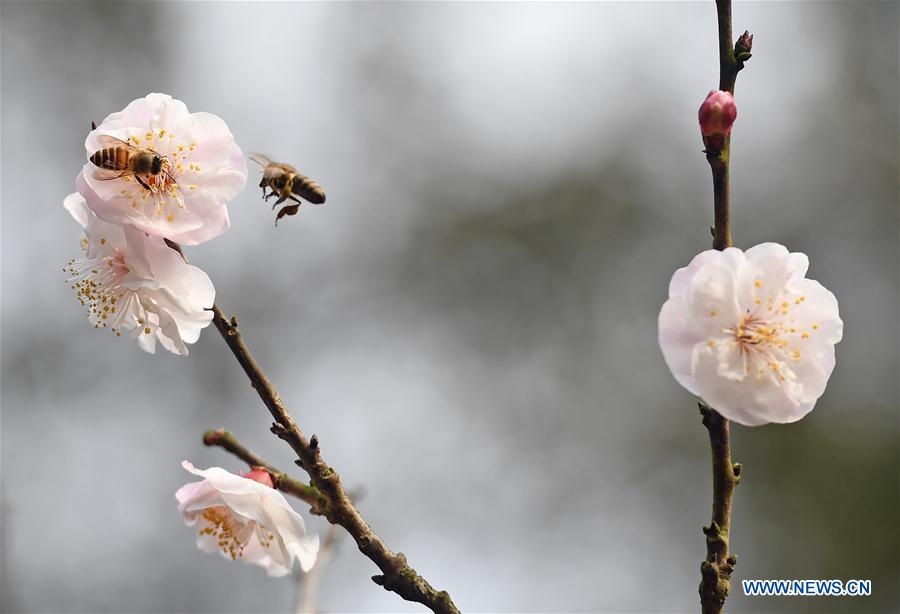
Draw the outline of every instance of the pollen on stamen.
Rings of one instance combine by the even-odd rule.
[[[801,334],[801,338],[806,339],[808,339],[810,335],[809,334],[808,332],[804,332]]]
[[[717,311],[716,310],[712,310],[709,312],[709,316],[712,317],[718,316],[717,315]]]
[[[817,330],[819,328],[819,324],[815,323],[813,324],[812,325],[812,329]]]
[[[146,334],[150,334],[151,332],[151,328],[149,327],[145,327],[144,329],[144,333]]]
[[[758,288],[762,287],[762,285],[763,285],[761,280],[757,279],[754,283],[755,287]]]

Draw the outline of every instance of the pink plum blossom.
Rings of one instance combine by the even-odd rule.
[[[835,296],[818,282],[805,277],[808,267],[807,255],[789,252],[783,245],[765,242],[744,252],[736,248],[703,251],[688,266],[675,271],[669,286],[669,297],[659,313],[659,343],[668,366],[678,382],[728,419],[749,426],[797,421],[809,412],[823,393],[835,363],[835,344],[841,340],[843,328]]]
[[[64,206],[85,230],[81,243],[84,258],[70,260],[66,269],[78,299],[88,310],[88,319],[98,328],[110,328],[118,336],[128,330],[146,352],[154,353],[157,340],[170,352],[182,355],[188,355],[187,344],[196,342],[202,329],[211,323],[213,315],[208,309],[214,304],[215,292],[212,282],[202,270],[186,263],[180,254],[168,247],[162,238],[148,235],[134,227],[111,224],[100,219],[88,208],[83,197],[76,192],[65,198]]]
[[[100,137],[113,137],[140,149],[150,149],[163,157],[161,172],[154,175],[130,175],[109,179],[119,173],[104,172],[88,160],[76,182],[78,192],[86,199],[88,205],[100,219],[111,223],[132,226],[149,234],[187,245],[195,245],[212,239],[229,228],[230,223],[226,204],[243,189],[247,178],[246,161],[227,126],[219,117],[208,113],[189,113],[185,104],[164,94],[153,93],[129,103],[123,111],[111,114],[94,130],[89,133],[85,143],[88,157],[109,144]]]
[[[308,571],[315,563],[319,546],[318,535],[307,536],[303,519],[288,503],[280,492],[256,480],[234,474],[218,467],[198,471],[189,461],[183,461],[182,466],[192,474],[202,477],[202,481],[189,483],[179,489],[175,495],[186,525],[197,527],[197,547],[206,552],[219,552],[223,557],[262,566],[271,577],[284,576],[290,572],[297,558],[303,571]]]

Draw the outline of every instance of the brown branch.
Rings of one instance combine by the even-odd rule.
[[[421,603],[436,613],[460,614],[447,591],[437,591],[408,564],[402,552],[394,553],[367,524],[343,488],[337,473],[322,460],[316,435],[307,439],[283,404],[275,387],[258,364],[243,340],[235,315],[229,320],[215,303],[212,307],[214,324],[249,378],[251,384],[275,420],[270,430],[290,445],[298,456],[296,463],[308,473],[311,479],[310,487],[319,493],[313,511],[324,516],[330,523],[342,526],[354,539],[360,551],[377,565],[383,574],[372,576],[372,580],[377,584],[409,601]],[[261,460],[234,440],[227,449],[242,458]],[[180,246],[166,238],[167,245],[188,261]],[[209,445],[222,445],[214,436]],[[261,461],[258,466],[268,467]]]
[[[713,479],[713,494],[712,517],[710,525],[702,528],[706,537],[707,557],[701,565],[701,581],[699,589],[703,614],[717,614],[721,612],[730,589],[730,579],[737,557],[729,552],[729,542],[730,520],[734,488],[740,482],[741,465],[731,461],[729,422],[718,413],[704,404],[699,403],[703,425],[708,429],[712,455]]]
[[[274,386],[251,354],[242,337],[235,316],[228,320],[218,305],[212,306],[213,322],[249,378],[252,385],[275,420],[271,428],[272,432],[285,441],[293,448],[299,459],[297,463],[310,475],[312,485],[322,495],[327,503],[320,512],[332,523],[344,527],[354,539],[360,551],[374,562],[383,573],[372,577],[373,581],[407,600],[420,603],[437,613],[459,613],[447,591],[437,591],[408,564],[403,553],[394,553],[367,524],[342,487],[338,474],[322,460],[316,435],[307,439],[284,406]]]
[[[722,141],[714,145],[709,143],[705,152],[712,171],[714,192],[714,213],[715,219],[713,249],[722,250],[732,245],[730,226],[730,196],[729,185],[730,133]],[[752,37],[747,31],[732,45],[731,0],[716,0],[718,27],[720,69],[719,89],[733,94],[738,72],[743,69],[745,61],[751,57]]]
[[[707,556],[701,566],[701,581],[699,589],[703,614],[720,614],[730,589],[730,578],[737,558],[729,553],[729,536],[733,491],[739,481],[740,465],[732,463],[731,456],[729,422],[714,410],[701,403],[700,407],[704,426],[708,429],[712,454],[713,484],[713,501],[711,524],[703,529],[706,536]],[[729,173],[730,157],[730,133],[721,142],[721,147],[707,146],[705,153],[712,172],[714,193],[714,208],[713,249],[722,250],[731,246]],[[747,31],[732,45],[731,0],[716,0],[720,67],[719,89],[733,94],[737,75],[751,55],[752,37]]]
[[[261,468],[270,474],[275,488],[283,492],[291,495],[307,503],[310,507],[311,514],[323,515],[328,503],[324,496],[314,487],[293,478],[271,465],[241,444],[229,431],[222,429],[206,431],[203,437],[203,443],[208,446],[218,446],[235,455],[253,468]]]

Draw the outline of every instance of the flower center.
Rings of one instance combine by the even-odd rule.
[[[210,535],[216,537],[218,546],[234,560],[242,556],[247,543],[253,535],[257,536],[263,548],[268,548],[276,537],[255,521],[250,521],[246,523],[236,523],[233,515],[226,506],[216,506],[205,509],[201,517],[205,525],[198,529],[198,536]]]
[[[123,328],[131,330],[140,327],[146,335],[153,333],[158,326],[158,317],[148,311],[147,307],[152,307],[152,301],[137,291],[127,288],[124,284],[125,277],[130,271],[120,250],[109,247],[107,239],[100,239],[101,250],[105,246],[105,255],[93,258],[71,259],[63,270],[71,276],[67,280],[80,303],[87,308],[87,318],[97,328],[108,328],[119,337]],[[87,252],[88,246],[87,239],[82,239],[82,246]]]
[[[800,361],[802,353],[797,347],[797,341],[809,338],[809,333],[799,331],[792,316],[792,308],[804,302],[805,298],[801,296],[791,303],[786,300],[777,305],[771,300],[764,313],[762,309],[744,314],[733,328],[722,328],[722,332],[732,336],[728,348],[740,351],[745,376],[754,374],[757,381],[762,381],[768,377],[782,383],[795,377],[788,363]],[[710,346],[715,347],[715,342],[710,340]],[[819,325],[813,325],[814,330]]]
[[[179,142],[175,135],[162,128],[158,132],[149,131],[142,137],[131,135],[128,140],[135,146],[151,150],[162,158],[159,173],[142,175],[139,178],[132,176],[123,177],[127,187],[121,190],[121,196],[128,199],[131,208],[141,210],[150,218],[164,217],[167,222],[174,222],[179,212],[185,209],[185,203],[182,191],[185,187],[189,190],[197,190],[197,184],[189,182],[195,180],[202,170],[199,164],[188,161],[196,147],[196,143],[187,143]]]

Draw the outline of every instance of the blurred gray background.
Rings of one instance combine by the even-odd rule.
[[[90,124],[153,90],[225,118],[242,148],[292,162],[327,188],[328,205],[303,208],[277,228],[260,198],[254,166],[247,189],[230,205],[233,228],[188,255],[214,279],[222,309],[238,315],[248,342],[306,432],[319,434],[325,456],[351,488],[365,488],[362,512],[385,540],[465,611],[698,612],[697,587],[711,500],[709,449],[694,399],[671,379],[656,342],[656,320],[672,272],[710,244],[711,182],[695,118],[698,106],[718,77],[715,11],[712,3],[482,4],[2,3],[2,610],[34,612],[275,612],[296,607],[298,579],[269,579],[263,571],[200,553],[176,510],[173,491],[190,479],[178,462],[243,469],[237,458],[200,444],[203,430],[223,426],[277,466],[291,468],[291,451],[268,433],[269,417],[213,327],[206,330],[187,358],[143,354],[135,343],[90,328],[60,269],[78,250],[79,229],[61,207],[86,156],[82,144]],[[734,455],[746,472],[735,498],[732,547],[739,557],[730,612],[892,612],[898,609],[898,432],[898,3],[767,3],[735,6],[735,35],[747,27],[756,35],[753,58],[736,83],[739,117],[733,132],[733,226],[739,247],[775,240],[811,257],[810,275],[837,294],[846,328],[831,384],[814,412],[798,424],[734,429]],[[321,611],[420,611],[368,580],[378,570],[345,538],[321,581],[317,606]],[[742,578],[867,578],[874,583],[870,598],[743,598]]]

